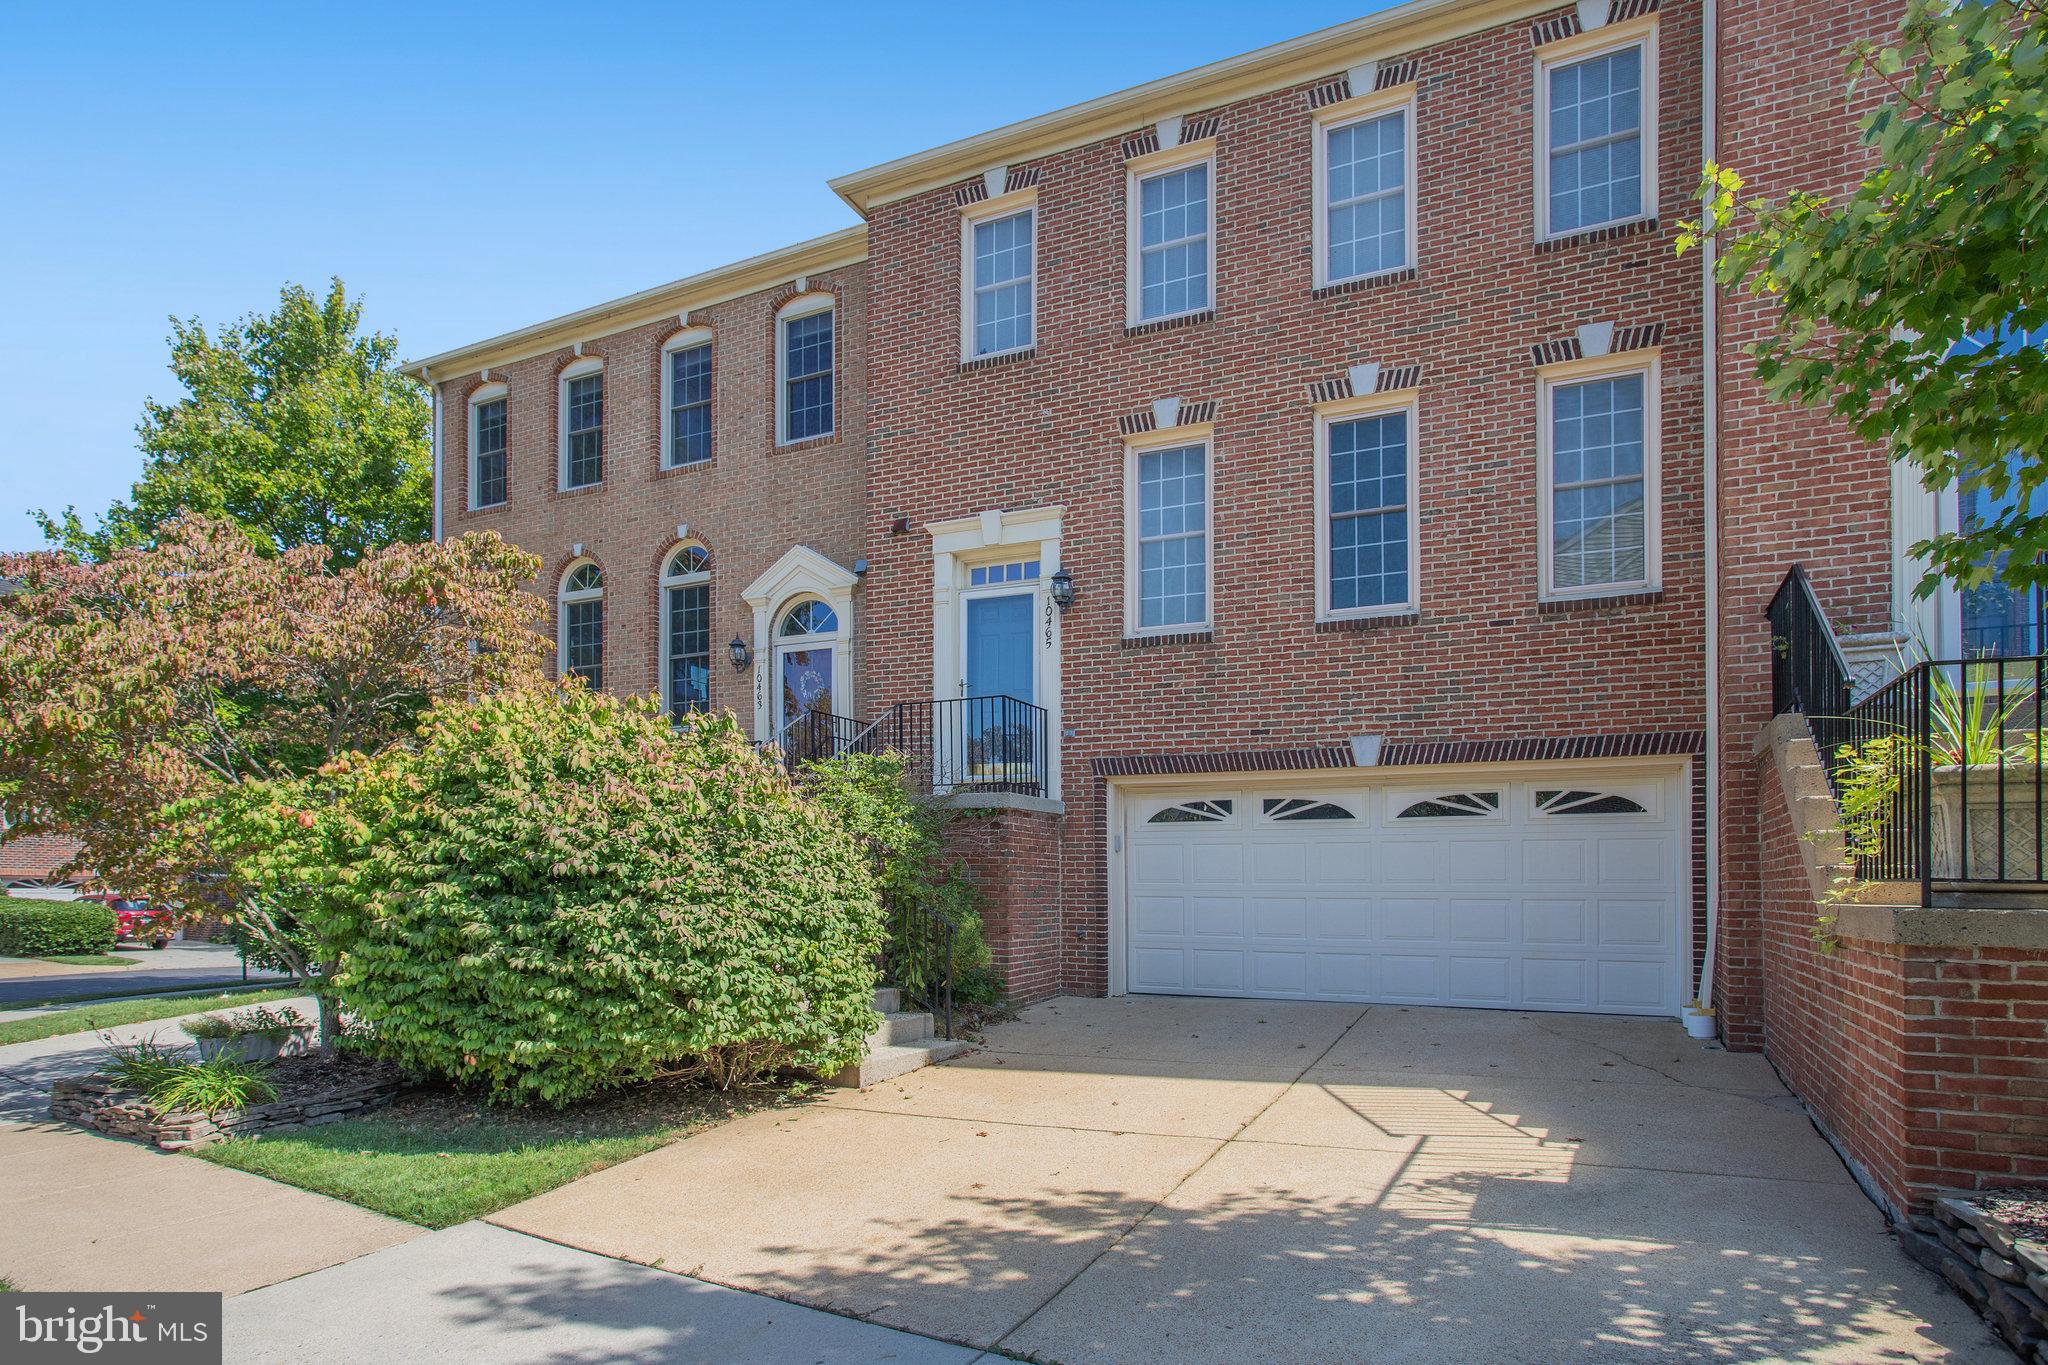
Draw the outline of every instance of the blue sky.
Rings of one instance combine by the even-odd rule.
[[[39,545],[29,508],[102,510],[140,471],[133,433],[145,399],[177,396],[166,366],[169,315],[218,323],[271,305],[285,280],[319,285],[335,274],[366,299],[369,324],[397,334],[406,356],[424,355],[855,222],[824,183],[831,176],[1387,7],[1387,0],[1309,0],[1284,7],[1184,2],[1175,4],[829,6],[824,4],[444,6],[362,4],[13,6],[0,52],[0,173],[9,192],[0,221],[0,551]]]

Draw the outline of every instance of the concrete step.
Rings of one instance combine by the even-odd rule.
[[[971,1045],[964,1040],[929,1039],[922,1042],[903,1045],[872,1043],[866,1056],[858,1063],[847,1067],[827,1082],[836,1087],[865,1089],[884,1081],[915,1071],[933,1063],[950,1059],[970,1049]]]
[[[871,1041],[878,1045],[898,1045],[918,1042],[933,1037],[934,1021],[932,1015],[926,1012],[891,1012],[884,1015],[882,1024],[871,1036]]]
[[[879,1012],[886,1014],[894,1013],[901,1010],[901,991],[896,988],[878,988],[874,995],[873,1007]]]

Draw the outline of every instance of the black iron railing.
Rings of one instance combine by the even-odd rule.
[[[805,763],[848,753],[899,753],[916,788],[927,793],[1002,792],[1043,797],[1048,793],[1048,717],[1045,709],[1006,695],[897,703],[868,725],[817,710],[798,717],[783,729],[780,745],[785,762],[793,769]]]
[[[942,914],[915,903],[891,899],[886,906],[887,934],[882,956],[882,979],[895,985],[907,1000],[932,1014],[944,1038],[955,1037],[954,1012],[955,954],[956,925]]]
[[[1850,704],[1846,668],[1805,575],[1795,566],[1770,605],[1774,712],[1805,715],[1842,814],[1859,879],[1919,883],[1923,906],[1938,892],[2048,890],[2048,798],[2042,764],[2041,711],[2048,657],[1937,659],[1916,663],[1859,703]]]

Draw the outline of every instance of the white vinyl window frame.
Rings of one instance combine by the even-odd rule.
[[[1393,274],[1416,267],[1419,260],[1416,87],[1413,82],[1341,101],[1317,112],[1312,122],[1312,227],[1315,287],[1320,288]],[[1344,128],[1396,116],[1404,121],[1404,160],[1405,258],[1401,263],[1373,271],[1335,277],[1330,270],[1329,140],[1332,134]]]
[[[557,377],[556,387],[557,437],[557,489],[570,491],[599,486],[604,482],[603,467],[608,443],[603,438],[610,416],[610,396],[607,383],[603,390],[604,420],[599,423],[600,441],[600,471],[598,479],[579,484],[570,482],[570,387],[573,381],[593,376],[604,376],[606,363],[599,357],[585,357],[566,366]]]
[[[716,428],[716,412],[717,356],[714,348],[711,373],[712,453],[705,460],[677,462],[672,417],[674,402],[673,358],[676,353],[715,344],[712,329],[699,327],[685,330],[664,342],[659,356],[660,376],[660,404],[658,417],[661,447],[661,468],[665,470],[693,467],[715,463],[717,449]]]
[[[1632,223],[1655,220],[1658,212],[1659,73],[1656,17],[1651,17],[1604,27],[1546,43],[1538,49],[1535,61],[1534,110],[1535,119],[1534,222],[1537,242],[1556,240]],[[1550,188],[1550,82],[1554,71],[1634,46],[1642,49],[1641,150],[1642,199],[1638,213],[1553,231],[1549,222]]]
[[[836,435],[841,398],[837,381],[842,355],[841,339],[837,327],[835,294],[819,292],[801,295],[785,303],[777,310],[775,322],[775,397],[776,445],[781,446],[829,438]],[[816,316],[821,313],[833,313],[833,363],[830,372],[833,414],[832,426],[824,431],[793,439],[789,433],[788,329],[792,322]]]
[[[1411,388],[1318,404],[1315,411],[1315,477],[1314,481],[1316,620],[1335,621],[1406,615],[1419,611],[1420,549],[1419,390]],[[1400,603],[1338,609],[1333,607],[1330,565],[1332,553],[1330,459],[1332,427],[1345,422],[1387,415],[1400,412],[1406,415],[1407,454],[1406,517],[1408,556],[1407,595]]]
[[[570,614],[568,608],[573,605],[594,602],[598,604],[597,668],[601,687],[605,666],[605,613],[603,609],[605,591],[602,567],[593,559],[586,556],[575,560],[564,568],[558,581],[556,620],[557,678],[568,678],[572,673],[569,645]],[[586,567],[595,570],[598,576],[598,587],[572,590],[570,583]]]
[[[1220,291],[1219,253],[1216,228],[1218,188],[1216,142],[1213,138],[1136,157],[1126,163],[1126,282],[1126,326],[1146,326],[1215,311]],[[1202,236],[1207,245],[1209,289],[1207,301],[1199,307],[1147,317],[1142,313],[1142,185],[1151,179],[1189,169],[1197,165],[1207,166],[1206,220]]]
[[[1031,351],[1036,348],[1039,316],[1039,252],[1041,220],[1035,188],[1003,195],[971,206],[961,214],[961,361],[968,362]],[[978,303],[981,292],[975,282],[975,235],[978,227],[1028,213],[1031,219],[1030,270],[1021,282],[1028,287],[1031,304],[1031,319],[1026,340],[1017,346],[977,352]],[[1013,279],[1001,287],[1017,284]]]
[[[509,500],[509,385],[494,382],[481,385],[469,395],[467,406],[467,423],[468,475],[467,508],[472,511],[504,506]],[[481,455],[479,417],[481,408],[493,402],[504,402],[507,410],[505,455],[507,464],[506,496],[494,502],[486,503],[479,500],[478,492],[481,485],[480,464]]]
[[[671,651],[674,633],[672,590],[695,587],[705,587],[708,596],[716,563],[707,547],[693,538],[676,545],[664,559],[658,585],[660,601],[658,654],[660,661],[660,690],[665,711],[673,714],[675,703],[673,692],[674,657]],[[707,619],[707,693],[703,709],[710,710],[708,676],[715,676],[715,666],[721,649],[716,640],[716,630]],[[705,557],[702,568],[678,569],[678,562],[691,550],[701,551]],[[715,602],[707,602],[707,615],[715,610]]]
[[[1537,383],[1538,458],[1539,598],[1544,601],[1574,601],[1661,591],[1661,354],[1659,348],[1647,348],[1539,367]],[[1643,578],[1560,589],[1554,585],[1554,394],[1560,387],[1641,374],[1644,381],[1644,574]]]
[[[1135,639],[1198,633],[1212,630],[1216,615],[1215,578],[1216,441],[1213,424],[1202,423],[1156,431],[1124,440],[1124,638]],[[1140,498],[1140,460],[1145,454],[1184,447],[1201,447],[1204,464],[1204,616],[1201,620],[1146,627],[1141,625]]]

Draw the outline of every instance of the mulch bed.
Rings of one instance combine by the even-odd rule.
[[[2027,1239],[2048,1242],[2048,1186],[2037,1185],[1974,1193],[1969,1200],[2014,1234]]]

